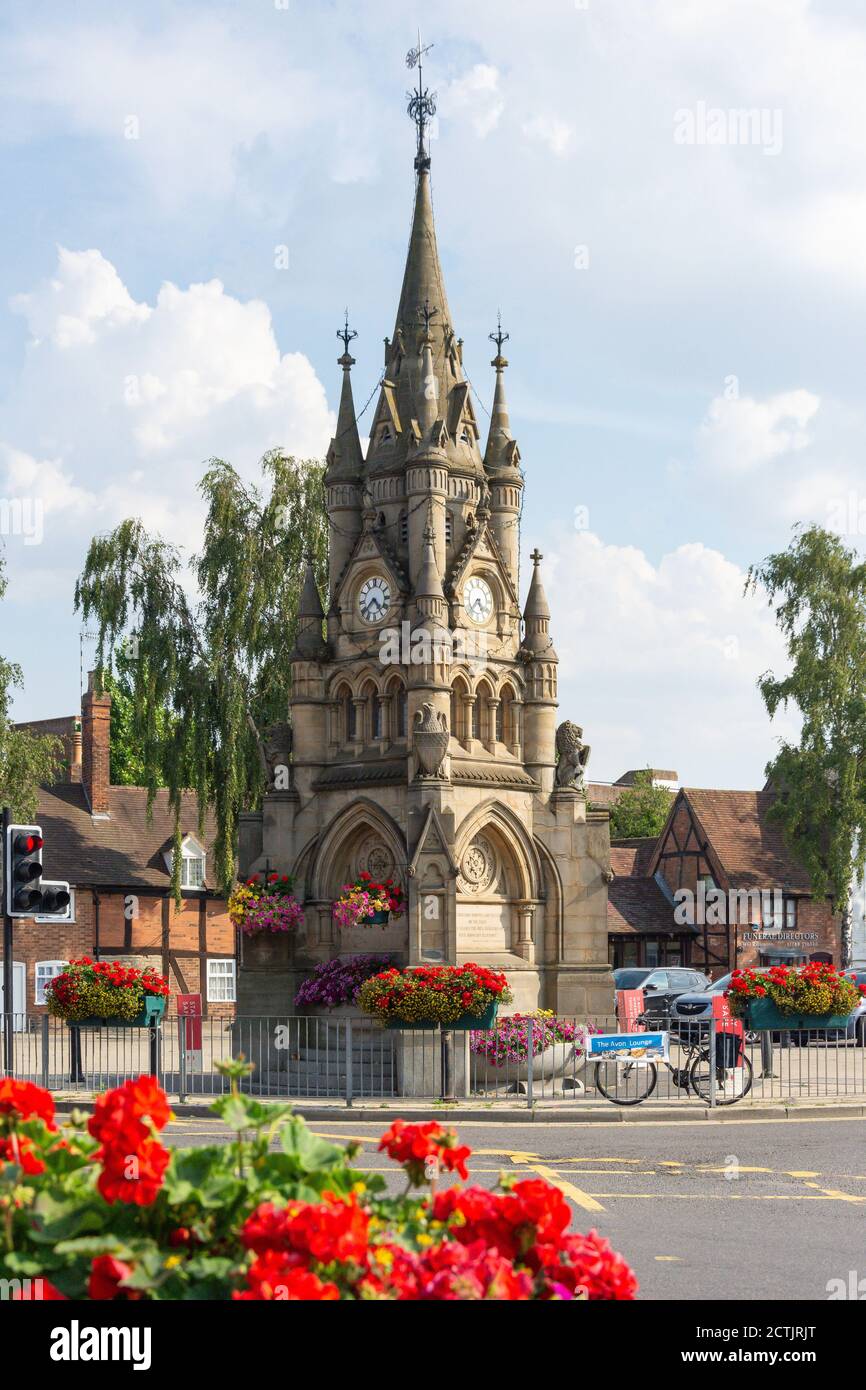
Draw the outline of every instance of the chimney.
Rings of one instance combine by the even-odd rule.
[[[82,743],[81,720],[76,718],[75,727],[70,739],[69,758],[69,775],[71,783],[82,783]]]
[[[89,672],[88,677],[88,687],[82,699],[82,780],[92,816],[105,817],[109,814],[110,761],[110,718],[111,698],[108,693],[96,693],[96,672]]]

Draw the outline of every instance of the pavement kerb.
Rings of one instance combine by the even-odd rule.
[[[543,1123],[584,1124],[639,1122],[662,1125],[699,1121],[732,1122],[781,1121],[788,1119],[854,1119],[866,1117],[866,1100],[847,1102],[830,1100],[825,1102],[791,1100],[747,1106],[718,1107],[683,1105],[672,1107],[645,1105],[626,1107],[604,1104],[517,1106],[502,1104],[480,1107],[472,1104],[428,1105],[366,1103],[325,1105],[266,1096],[273,1104],[291,1102],[295,1113],[308,1121],[333,1123],[352,1118],[369,1122],[398,1115],[407,1121],[448,1120],[452,1122],[486,1122],[498,1125]],[[176,1119],[212,1119],[209,1109],[212,1098],[198,1102],[180,1101],[168,1097]],[[55,1097],[56,1110],[60,1113],[92,1109],[92,1097]]]

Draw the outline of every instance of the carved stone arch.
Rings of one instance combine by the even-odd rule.
[[[534,841],[519,818],[508,806],[493,798],[476,807],[464,820],[456,835],[455,858],[461,869],[472,844],[478,837],[490,839],[501,852],[516,881],[509,884],[508,896],[525,900],[539,899],[543,894],[543,879],[538,851]]]
[[[360,697],[371,682],[377,692],[382,693],[382,671],[372,664],[365,664],[351,677],[355,696]]]
[[[354,801],[337,814],[320,836],[312,875],[311,896],[322,901],[337,897],[343,883],[358,871],[357,856],[369,841],[371,849],[380,846],[393,863],[393,873],[384,873],[383,877],[394,876],[405,885],[407,869],[407,851],[404,837],[398,825],[378,804],[365,796]]]
[[[561,876],[553,854],[543,842],[536,838],[534,842],[540,859],[542,868],[545,904],[544,908],[545,928],[548,932],[552,929],[556,940],[555,961],[563,960],[564,951],[563,934],[564,892]]]

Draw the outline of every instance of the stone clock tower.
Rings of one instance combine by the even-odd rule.
[[[244,941],[238,1012],[263,1016],[291,1013],[296,986],[317,962],[339,955],[388,950],[404,963],[475,961],[507,971],[517,1008],[552,1007],[561,1013],[604,1017],[612,1011],[612,979],[607,960],[608,823],[606,814],[587,812],[582,773],[588,753],[576,724],[557,725],[557,661],[537,550],[521,612],[520,519],[525,478],[506,400],[505,333],[495,332],[493,403],[486,440],[481,433],[442,274],[434,226],[425,125],[433,100],[420,84],[410,109],[418,128],[412,229],[393,333],[385,341],[383,378],[365,455],[361,445],[351,380],[350,330],[343,331],[342,384],[337,430],[328,452],[326,480],[330,552],[328,594],[319,595],[311,567],[306,574],[292,664],[290,723],[275,742],[284,749],[261,813],[241,819],[241,868],[292,871],[305,909],[305,927],[293,941]],[[332,901],[361,868],[403,882],[408,912],[385,928],[339,929],[332,919]]]

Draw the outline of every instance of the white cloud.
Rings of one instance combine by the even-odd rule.
[[[771,727],[756,687],[757,678],[767,668],[785,669],[784,649],[768,608],[760,597],[744,597],[745,573],[718,551],[695,542],[681,545],[654,564],[641,549],[606,544],[590,531],[559,537],[545,562],[545,582],[552,609],[551,631],[560,659],[560,716],[581,723],[593,748],[591,774],[600,780],[613,780],[629,767],[650,765],[676,768],[684,782],[701,785],[761,786],[765,764],[775,753],[775,737],[795,734],[793,719],[779,716]]]
[[[463,76],[451,82],[443,94],[439,109],[454,119],[469,119],[476,135],[482,139],[489,135],[498,125],[505,107],[505,102],[500,90],[500,74],[497,68],[489,64],[479,63]]]
[[[256,477],[259,457],[275,446],[301,457],[322,457],[335,423],[324,390],[307,358],[301,353],[280,353],[268,307],[260,300],[236,300],[217,279],[183,289],[166,281],[152,305],[135,302],[111,263],[96,250],[72,252],[60,247],[55,274],[30,292],[15,296],[14,307],[25,316],[31,335],[20,377],[0,418],[0,436],[8,442],[0,455],[0,485],[8,496],[38,498],[44,511],[45,539],[70,582],[91,535],[134,513],[175,542],[195,547],[202,508],[195,489],[205,460],[216,455],[230,460],[245,476]]]
[[[704,459],[719,469],[736,473],[747,472],[787,454],[805,449],[812,442],[807,427],[819,411],[820,398],[807,390],[799,389],[777,394],[763,401],[747,396],[718,396],[712,401],[699,433],[699,450]]]
[[[574,131],[568,123],[550,113],[537,115],[524,122],[522,129],[525,136],[530,140],[542,143],[557,157],[563,157],[570,150],[574,137]]]

